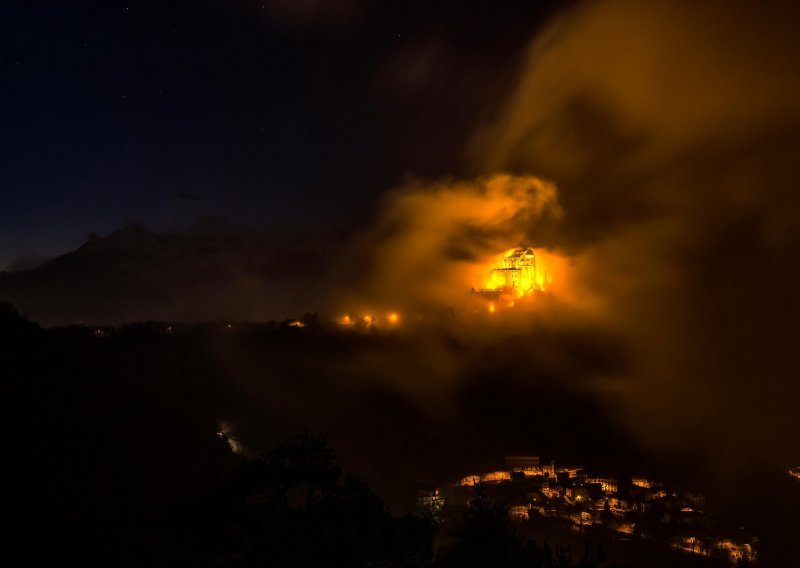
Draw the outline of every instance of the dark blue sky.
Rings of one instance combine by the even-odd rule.
[[[370,215],[381,192],[410,176],[468,175],[475,173],[463,154],[475,127],[496,113],[512,83],[519,56],[537,28],[564,2],[508,3],[501,10],[492,2],[381,0],[188,0],[37,2],[15,0],[2,5],[2,157],[0,161],[0,269],[18,258],[34,254],[49,256],[79,247],[88,232],[104,234],[135,220],[163,231],[183,227],[201,217],[220,216],[242,225],[290,227],[301,231],[347,227]]]

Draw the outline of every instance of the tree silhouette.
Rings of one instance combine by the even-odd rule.
[[[168,564],[247,566],[354,566],[427,566],[430,561],[435,528],[430,522],[411,517],[392,517],[384,504],[362,481],[342,476],[324,439],[301,436],[281,445],[268,455],[245,464],[227,481],[203,496],[174,510],[162,520],[162,526],[172,531],[176,540]],[[159,554],[162,561],[166,560],[163,549]]]

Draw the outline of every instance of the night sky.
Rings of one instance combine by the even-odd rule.
[[[531,35],[567,2],[507,3],[502,10],[488,8],[492,2],[336,1],[175,0],[170,2],[89,0],[80,2],[5,2],[0,10],[3,23],[2,94],[3,146],[0,171],[3,205],[0,211],[0,267],[20,268],[79,246],[90,232],[104,235],[129,222],[140,222],[159,230],[176,230],[204,217],[220,217],[247,227],[290,226],[297,230],[346,227],[360,222],[374,207],[377,195],[411,175],[430,177],[476,173],[463,154],[475,128],[492,120],[510,87]]]

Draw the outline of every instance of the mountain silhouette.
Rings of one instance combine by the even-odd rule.
[[[135,320],[175,320],[192,321],[214,319],[259,319],[282,318],[306,306],[301,292],[309,290],[312,276],[317,273],[323,258],[318,246],[291,242],[285,237],[230,230],[218,227],[199,226],[182,233],[159,234],[139,225],[131,225],[104,237],[93,238],[75,250],[27,270],[0,273],[0,301],[10,302],[43,325],[61,325],[77,323],[110,324]]]

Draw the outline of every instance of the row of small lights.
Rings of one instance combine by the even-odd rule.
[[[378,321],[373,315],[364,315],[358,318],[354,318],[347,314],[338,321],[342,326],[351,326],[360,321],[369,326],[373,325]],[[400,315],[396,312],[389,312],[386,316],[386,320],[389,324],[394,326],[400,324]],[[294,320],[287,324],[291,327],[306,327],[305,323],[299,320]],[[496,307],[493,302],[488,304],[487,309],[489,313],[495,313]],[[232,330],[233,325],[229,323],[226,327]]]
[[[360,320],[368,326],[374,325],[377,321],[375,317],[371,315],[366,315],[359,317],[361,318],[354,319],[349,315],[345,315],[340,319],[340,323],[345,326],[350,326]],[[394,312],[387,313],[386,320],[391,325],[397,325],[400,321],[400,317],[398,313]],[[293,320],[287,323],[289,327],[301,328],[306,327],[306,324],[300,320]],[[227,329],[233,329],[233,324],[229,323],[225,325]],[[99,330],[94,333],[98,334]],[[171,326],[169,330],[171,333]]]
[[[346,326],[354,325],[356,322],[360,321],[369,326],[374,325],[377,321],[375,317],[371,315],[364,315],[359,318],[354,318],[347,314],[346,313],[339,321],[341,325]],[[396,312],[391,312],[387,314],[386,319],[390,325],[397,325],[400,321],[400,315]],[[488,304],[487,309],[490,314],[494,314],[496,311],[496,306],[494,302]]]
[[[351,326],[359,320],[368,326],[374,325],[377,321],[375,317],[371,315],[364,315],[359,318],[354,319],[349,315],[345,315],[341,318],[340,323],[345,326]],[[387,314],[386,319],[390,325],[397,325],[401,319],[397,312],[391,312]]]

